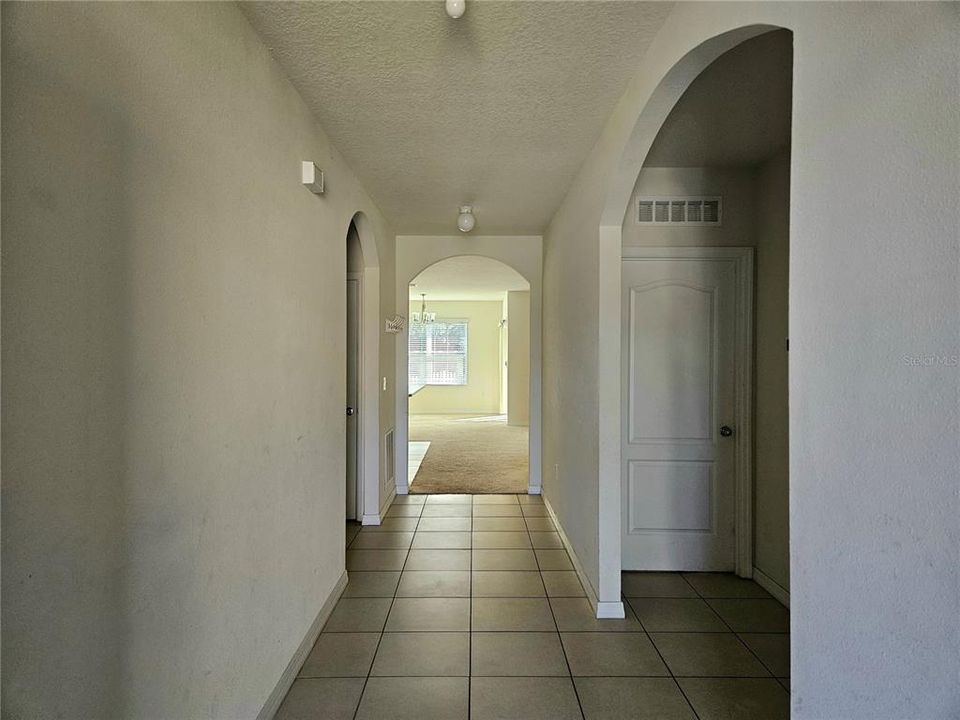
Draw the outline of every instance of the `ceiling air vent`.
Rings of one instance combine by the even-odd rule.
[[[642,225],[678,225],[721,226],[721,198],[717,196],[692,196],[690,197],[641,197],[638,201],[638,222]]]

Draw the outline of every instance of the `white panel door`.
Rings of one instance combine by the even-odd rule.
[[[736,564],[736,532],[735,435],[725,436],[724,425],[733,433],[735,415],[737,262],[735,258],[653,258],[624,258],[622,266],[623,372],[622,417],[622,554],[624,570],[690,570],[733,571]]]

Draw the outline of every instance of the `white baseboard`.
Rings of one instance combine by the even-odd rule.
[[[293,683],[308,654],[313,647],[323,627],[348,583],[348,576],[345,569],[339,580],[324,603],[290,662],[258,715],[256,720],[272,720]]]
[[[392,488],[381,505],[378,513],[370,513],[362,515],[361,524],[365,526],[378,526],[382,523],[382,519],[390,505],[393,501],[397,494],[395,489]]]
[[[790,608],[790,595],[788,591],[758,568],[753,567],[753,578],[755,582],[772,595],[786,607]]]
[[[391,487],[385,499],[381,504],[380,511],[380,516],[384,515],[391,504],[397,495],[397,491],[395,487]]]
[[[584,570],[582,565],[552,507],[544,495],[544,503],[560,537],[562,543],[567,552],[597,618],[625,618],[625,612],[622,601],[600,603],[598,593]]]
[[[527,494],[532,495],[541,495],[542,489],[538,486],[529,485],[528,488]]]

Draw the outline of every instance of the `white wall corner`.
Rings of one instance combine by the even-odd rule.
[[[336,584],[321,607],[318,613],[289,663],[257,716],[257,720],[272,720],[276,714],[282,702],[293,683],[299,671],[316,641],[322,629],[340,598],[348,583],[348,575],[345,569]]]
[[[622,487],[621,440],[621,300],[622,226],[600,226],[599,233],[599,285],[601,292],[598,304],[598,432],[598,599],[603,602],[622,605],[620,588],[622,564],[621,547],[621,493]]]
[[[527,493],[530,495],[542,495],[542,488],[538,486],[530,485],[528,488]]]

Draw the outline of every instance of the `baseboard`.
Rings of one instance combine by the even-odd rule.
[[[756,567],[753,567],[753,580],[764,589],[772,595],[786,607],[790,608],[790,593],[778,583]]]
[[[596,609],[596,617],[599,619],[605,619],[609,618],[618,619],[623,619],[625,616],[625,609],[622,602],[598,602]]]
[[[365,526],[378,526],[382,523],[382,519],[390,505],[396,496],[396,489],[392,488],[391,489],[385,500],[381,505],[378,513],[369,513],[362,515],[361,524]]]
[[[556,527],[562,543],[568,554],[594,612],[597,618],[625,618],[625,610],[621,601],[611,602],[599,602],[598,594],[583,567],[552,507],[544,495],[544,502],[551,519]]]
[[[313,647],[324,625],[328,619],[347,584],[348,576],[345,569],[339,580],[324,603],[290,662],[258,715],[256,720],[272,720],[295,679],[307,656]]]
[[[527,493],[529,495],[542,495],[542,488],[538,486],[529,485]]]

